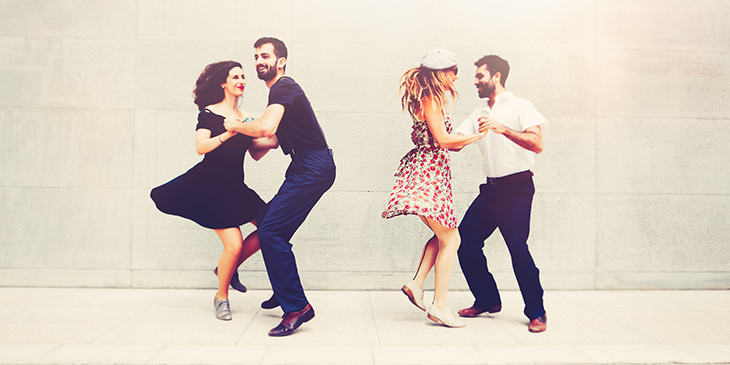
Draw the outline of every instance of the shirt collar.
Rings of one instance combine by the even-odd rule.
[[[499,94],[495,96],[495,104],[496,106],[496,102],[502,99],[512,98],[514,96],[512,92],[510,91],[506,91],[504,92]],[[488,98],[485,102],[484,108],[491,110],[489,106],[489,102]]]
[[[509,91],[506,91],[502,93],[495,96],[495,102],[501,99],[504,99],[513,97],[513,93]]]

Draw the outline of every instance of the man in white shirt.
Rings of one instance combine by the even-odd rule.
[[[543,151],[542,130],[549,124],[529,101],[515,96],[503,88],[509,73],[509,63],[496,55],[488,55],[474,63],[477,67],[475,84],[481,98],[488,98],[484,106],[475,110],[454,132],[466,135],[476,133],[481,125],[491,129],[487,136],[477,142],[483,158],[483,170],[488,180],[480,186],[480,193],[468,209],[459,227],[461,242],[458,255],[461,267],[475,300],[473,306],[459,311],[459,316],[474,317],[486,312],[495,313],[501,311],[501,300],[495,280],[487,267],[487,260],[482,250],[486,239],[499,227],[511,255],[513,267],[525,305],[524,313],[530,321],[528,328],[530,332],[542,332],[546,330],[546,314],[543,305],[543,291],[539,278],[539,272],[527,247],[532,201],[535,189],[532,179],[535,155]]]

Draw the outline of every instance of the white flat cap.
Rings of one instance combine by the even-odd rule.
[[[448,50],[442,49],[433,49],[425,54],[422,58],[421,62],[421,66],[429,69],[436,70],[446,69],[457,65],[458,61],[456,54]]]

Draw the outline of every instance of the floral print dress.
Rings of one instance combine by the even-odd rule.
[[[448,150],[441,148],[434,139],[425,121],[414,121],[414,142],[417,146],[408,152],[401,160],[399,168],[395,175],[396,181],[386,209],[382,214],[382,218],[389,218],[400,215],[409,214],[420,215],[432,219],[449,228],[457,228],[457,222],[454,214],[452,197],[450,161]],[[452,127],[449,117],[445,116],[444,122],[448,133],[452,132]]]

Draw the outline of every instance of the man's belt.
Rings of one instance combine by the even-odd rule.
[[[503,177],[493,178],[487,178],[487,184],[492,185],[500,185],[514,183],[530,179],[534,175],[530,170],[508,175]]]
[[[325,152],[331,156],[333,156],[333,152],[331,148],[327,147],[316,147],[312,148],[300,148],[292,149],[291,151],[291,155],[304,155],[314,153],[318,153]]]

